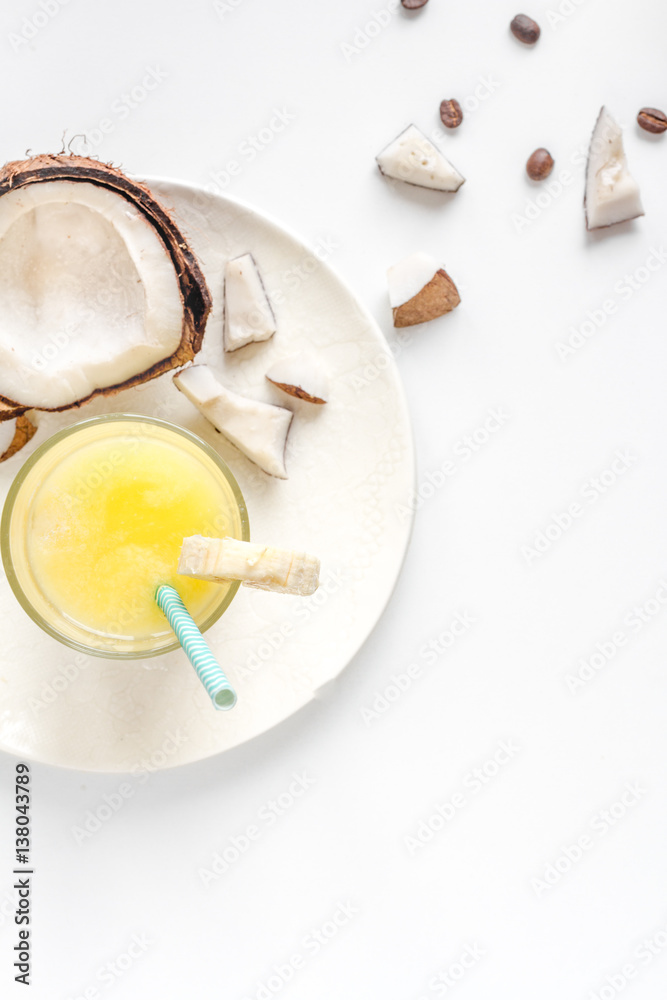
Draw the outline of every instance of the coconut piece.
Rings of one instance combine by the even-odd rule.
[[[598,118],[592,136],[588,155],[584,204],[587,229],[592,230],[606,227],[636,218],[644,215],[639,188],[629,171],[623,145],[622,130],[603,105]]]
[[[390,303],[393,312],[394,326],[398,328],[423,323],[452,311],[461,301],[456,285],[445,271],[439,268],[435,258],[425,253],[417,252],[388,269],[387,276]]]
[[[312,595],[318,589],[319,581],[320,561],[315,557],[303,552],[272,547],[231,538],[212,538],[196,535],[184,538],[178,566],[179,574],[213,582],[239,581],[246,586],[279,593],[306,596]]]
[[[204,364],[187,368],[173,377],[174,383],[213,425],[233,444],[264,471],[277,478],[288,479],[285,464],[286,440],[294,414],[285,408],[250,399],[232,392],[221,385],[209,367]]]
[[[0,397],[3,420],[31,409],[62,410],[78,405],[99,394],[114,394],[192,360],[200,347],[212,300],[198,264],[181,230],[145,185],[129,179],[118,169],[85,157],[45,155],[6,164],[0,171]]]
[[[265,341],[271,338],[276,331],[275,318],[259,271],[252,254],[247,253],[228,262],[225,267],[223,342],[225,352],[232,352],[252,342]]]
[[[18,452],[29,442],[36,432],[37,428],[26,415],[20,415],[13,421],[6,421],[0,424],[0,462],[6,461]],[[11,432],[8,436],[11,440],[7,441],[7,431]]]
[[[329,381],[315,359],[305,352],[301,352],[278,361],[272,366],[266,374],[267,380],[284,392],[291,396],[313,404],[326,404],[329,393]]]
[[[0,456],[4,455],[8,450],[14,438],[16,427],[16,418],[0,422]]]
[[[411,124],[375,158],[381,173],[386,176],[413,185],[446,192],[456,192],[466,180],[444,156],[440,151],[415,125]]]

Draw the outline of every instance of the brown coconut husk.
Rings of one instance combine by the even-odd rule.
[[[24,415],[19,415],[16,419],[16,426],[14,436],[9,446],[4,453],[0,454],[0,463],[9,459],[24,447],[31,439],[37,431],[37,427]]]

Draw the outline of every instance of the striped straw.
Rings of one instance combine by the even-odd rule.
[[[236,704],[237,696],[225,674],[214,657],[197,626],[187,610],[178,592],[170,586],[162,585],[157,590],[155,596],[157,603],[167,618],[179,642],[211,698],[216,709],[229,710]]]

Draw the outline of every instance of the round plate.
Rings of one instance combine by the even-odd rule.
[[[234,711],[216,712],[182,651],[152,659],[118,662],[75,653],[47,636],[21,611],[4,577],[0,583],[0,748],[26,758],[88,771],[131,771],[138,766],[170,767],[209,757],[266,731],[308,703],[322,685],[339,675],[374,627],[395,585],[412,525],[396,508],[405,504],[415,484],[414,456],[407,408],[396,368],[380,329],[344,284],[319,257],[327,254],[322,247],[314,251],[266,217],[236,201],[177,182],[149,179],[150,188],[172,209],[202,265],[214,302],[199,362],[209,364],[230,389],[295,410],[287,451],[288,481],[266,476],[221,436],[173,386],[170,375],[62,414],[38,414],[39,431],[22,451],[0,466],[0,489],[3,501],[13,478],[28,455],[53,432],[84,417],[112,411],[151,414],[188,428],[216,448],[232,468],[247,501],[252,540],[317,554],[322,562],[320,589],[311,598],[298,598],[241,588],[225,615],[205,635],[239,694]],[[248,346],[229,356],[222,351],[222,291],[225,260],[252,251],[275,309],[278,331],[270,341]],[[265,373],[274,361],[302,349],[315,354],[330,378],[330,401],[317,407],[286,396],[266,382]]]

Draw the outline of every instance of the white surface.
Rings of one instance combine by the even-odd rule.
[[[37,766],[34,771],[34,999],[65,1000],[93,988],[115,1000],[209,996],[247,1000],[297,952],[306,963],[276,995],[287,1000],[437,997],[429,983],[475,944],[486,952],[449,994],[462,1000],[590,1000],[630,962],[636,974],[619,993],[630,1000],[660,1000],[667,985],[667,948],[641,951],[644,939],[665,943],[665,653],[667,605],[639,626],[624,619],[652,599],[667,576],[665,262],[631,295],[628,280],[665,240],[667,140],[640,134],[632,120],[641,105],[665,106],[664,56],[667,10],[655,0],[585,0],[553,28],[546,16],[561,0],[536,0],[528,12],[543,24],[537,47],[522,48],[506,29],[517,8],[504,0],[471,4],[433,0],[413,18],[399,12],[348,62],[342,50],[386,3],[222,0],[220,17],[211,3],[85,4],[72,0],[18,53],[5,40],[3,134],[5,157],[60,146],[61,135],[111,124],[97,151],[133,170],[207,183],[233,159],[239,166],[227,189],[281,219],[312,243],[335,244],[330,259],[376,316],[396,347],[415,426],[421,480],[450,461],[454,472],[420,508],[406,565],[388,612],[360,654],[324,696],[271,733],[221,757],[126,783],[132,794],[92,837],[77,845],[72,830],[119,792],[120,777],[90,777]],[[585,149],[602,102],[624,125],[629,166],[640,185],[646,217],[614,233],[586,236],[582,209]],[[375,167],[375,154],[411,120],[428,133],[438,126],[438,103],[452,96],[479,105],[442,144],[468,181],[454,198],[386,184]],[[432,253],[456,280],[463,302],[455,312],[399,341],[391,334],[385,268],[417,249]],[[5,913],[13,858],[9,802],[14,760],[0,758],[0,899]],[[458,791],[465,804],[424,849],[411,857],[403,840]],[[197,872],[254,823],[261,835],[227,872],[205,888]],[[622,629],[628,640],[575,696],[564,677]],[[424,672],[388,710],[366,727],[361,713],[414,661]],[[553,888],[539,895],[530,883],[584,835],[593,845]],[[583,514],[530,566],[521,550],[574,502]],[[458,611],[477,621],[430,667],[419,650],[447,628]],[[595,503],[583,495],[585,484],[611,466],[617,449],[628,449],[636,460]],[[489,760],[504,739],[521,748],[476,795],[466,775]],[[109,986],[95,977],[127,950],[134,933],[148,935],[148,950]],[[524,178],[525,159],[544,144],[557,159],[553,176],[541,189]],[[350,899],[359,910],[317,954],[309,936]],[[8,986],[15,927],[0,926],[2,997],[23,997],[23,987]],[[555,349],[590,313],[602,324],[567,361]],[[500,408],[508,417],[468,461],[462,441]],[[271,824],[269,807],[303,771],[316,781]],[[122,118],[123,95],[157,67],[167,78]],[[645,791],[608,832],[600,818],[634,781]],[[294,116],[252,160],[248,138],[280,122],[273,108]],[[26,1],[2,12],[5,37],[39,7]],[[540,196],[551,201],[520,233],[512,221]]]
[[[284,433],[279,457],[285,455],[288,478],[281,481],[265,473],[227,441],[172,382],[171,373],[112,397],[95,400],[80,410],[35,414],[39,429],[24,450],[0,466],[0,505],[24,459],[58,430],[103,412],[147,413],[195,432],[224,458],[236,478],[247,505],[251,536],[255,541],[316,554],[321,561],[321,589],[309,598],[298,599],[241,588],[222,618],[206,632],[207,643],[228,672],[240,699],[233,713],[216,712],[182,651],[127,663],[80,654],[48,637],[19,607],[6,579],[0,579],[0,632],[7,637],[0,651],[0,747],[36,761],[89,771],[132,772],[136,762],[157,752],[159,769],[197,761],[259,735],[307,704],[344,668],[368,636],[392,593],[406,550],[412,521],[395,516],[397,506],[405,507],[415,486],[414,452],[404,394],[381,331],[327,265],[313,257],[307,248],[267,219],[228,198],[203,193],[200,188],[155,180],[151,190],[175,211],[179,226],[193,235],[192,244],[214,299],[203,346],[184,386],[199,372],[200,396],[206,401],[209,379],[229,395],[270,404],[284,402],[264,374],[282,352],[314,346],[337,388],[329,403],[315,410],[307,403],[292,401],[293,417],[285,408],[268,405],[269,412],[292,422],[286,444]],[[224,262],[249,246],[261,261],[266,287],[275,304],[279,330],[269,343],[253,345],[231,355],[223,354],[222,295]],[[311,260],[307,279],[291,290],[283,275]],[[256,409],[246,405],[244,435],[256,417]],[[180,733],[178,744],[163,754],[165,738]],[[225,427],[242,438],[237,421],[228,418]],[[363,377],[369,365],[375,368],[373,379]]]
[[[388,269],[387,276],[388,293],[390,306],[397,307],[407,302],[419,293],[434,277],[439,267],[437,261],[431,255],[420,252],[410,255]]]

